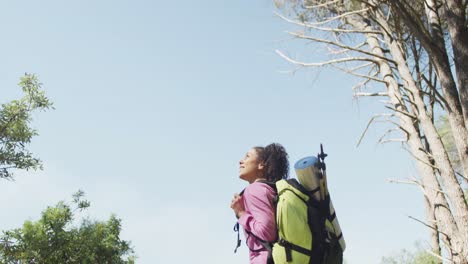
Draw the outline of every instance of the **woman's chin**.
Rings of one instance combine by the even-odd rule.
[[[240,174],[239,177],[239,179],[246,181],[248,181],[247,177],[245,177],[245,175]]]

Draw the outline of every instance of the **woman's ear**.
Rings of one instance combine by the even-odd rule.
[[[258,168],[259,170],[263,170],[265,168],[265,164],[262,162],[258,163],[257,169]]]

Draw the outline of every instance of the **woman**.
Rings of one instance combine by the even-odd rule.
[[[235,194],[230,206],[238,219],[238,223],[244,228],[246,237],[246,242],[249,249],[250,264],[267,264],[268,252],[259,239],[270,242],[276,240],[277,233],[275,219],[275,214],[273,200],[276,194],[274,189],[264,182],[275,183],[282,179],[287,179],[289,168],[288,156],[283,146],[277,143],[273,143],[264,147],[255,147],[248,151],[246,155],[239,163],[240,167],[239,178],[248,182],[249,184],[245,189],[242,195]]]

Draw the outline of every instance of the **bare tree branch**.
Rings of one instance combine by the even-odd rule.
[[[352,87],[352,89],[353,91],[360,88],[364,86],[372,80],[370,79],[365,79],[364,81],[360,82],[356,85]]]
[[[387,179],[387,182],[392,183],[402,184],[417,185],[421,185],[418,181],[412,180],[399,180],[391,179]]]
[[[370,10],[368,9],[370,8],[364,8],[366,9],[357,10],[349,12],[344,13],[340,15],[332,17],[332,18],[322,21],[311,23],[309,24],[312,25],[321,25],[326,24],[345,17],[357,14],[365,13]]]
[[[328,65],[341,63],[355,61],[368,61],[376,63],[376,61],[371,58],[365,57],[354,57],[337,59],[323,62],[319,63],[307,63],[298,61],[291,58],[280,51],[276,49],[276,53],[283,58],[293,64],[298,65],[305,67],[319,67]]]
[[[352,33],[363,34],[367,33],[374,34],[382,34],[382,32],[381,31],[373,30],[361,30],[343,29],[327,27],[319,27],[312,24],[295,20],[290,19],[279,13],[275,12],[275,16],[276,15],[287,22],[293,24],[300,26],[317,30],[322,31],[340,33]]]
[[[375,65],[375,64],[371,62],[370,63],[366,63],[364,64],[350,69],[350,71],[355,71],[369,66],[373,66],[374,69]]]
[[[379,78],[374,77],[377,75],[379,74],[377,73],[373,76],[366,75],[357,73],[351,70],[346,69],[341,67],[335,66],[337,65],[331,65],[334,67],[348,74],[367,79],[375,81],[382,83],[386,83],[385,81]]]
[[[361,92],[354,93],[354,96],[359,97],[365,97],[382,96],[388,96],[388,93],[386,92],[380,92],[368,93],[362,92]]]
[[[354,48],[350,46],[338,43],[334,41],[330,41],[325,39],[316,38],[311,36],[307,36],[307,35],[301,33],[291,32],[288,31],[287,33],[298,38],[314,41],[318,42],[332,45],[337,46],[350,51],[353,51],[367,55],[384,60],[390,63],[395,64],[396,64],[395,61],[394,61],[383,56],[378,55],[364,50]]]
[[[350,52],[350,50],[346,49],[334,50],[331,46],[327,46],[327,47],[331,54],[335,55],[339,55],[341,54]],[[361,42],[363,43],[358,44],[353,47],[353,49],[358,49],[362,47],[367,45],[367,43],[365,42]]]
[[[379,138],[378,143],[382,144],[390,142],[407,142],[407,139],[402,138],[398,139],[385,139],[385,137],[386,137],[392,133],[392,132],[399,131],[401,130],[399,126],[396,127],[398,128],[393,128],[388,130]]]
[[[356,146],[357,147],[359,146],[372,123],[378,118],[383,117],[387,117],[392,115],[390,114],[377,114],[379,115],[374,115],[369,121],[366,127],[360,137]]]
[[[332,1],[329,1],[322,4],[305,6],[306,9],[312,9],[328,6],[336,3],[342,1],[340,0],[336,0]]]
[[[461,173],[457,171],[454,172],[460,177],[467,181],[468,181],[468,177],[465,176]]]
[[[443,107],[443,109],[447,109],[448,103],[446,100],[440,93],[429,79],[424,75],[421,75],[422,78],[431,90],[432,91],[434,92],[435,96],[441,107]]]
[[[443,235],[448,237],[448,235],[433,227],[423,221],[416,218],[412,216],[408,215],[407,217],[418,222],[431,229],[432,229],[441,234],[443,234]]]
[[[443,261],[443,263],[454,263],[454,262],[437,254],[433,252],[430,250],[426,250],[426,252],[435,257]]]
[[[417,117],[410,113],[409,112],[397,109],[391,106],[387,106],[389,105],[385,106],[387,108],[391,110],[402,114],[411,118],[415,120],[417,119]]]
[[[403,147],[403,149],[404,149],[414,158],[424,164],[430,167],[431,167],[436,170],[439,170],[439,168],[434,165],[427,162],[423,160],[422,160],[418,157],[411,151],[408,149]],[[422,151],[426,154],[427,154],[427,152],[423,150],[419,150]],[[441,190],[440,192],[442,192]]]

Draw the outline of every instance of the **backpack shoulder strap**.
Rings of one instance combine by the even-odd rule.
[[[272,188],[275,192],[277,192],[277,188],[275,183],[265,180],[258,180],[260,181],[256,181],[264,184],[265,184]]]
[[[245,230],[248,235],[253,237],[259,241],[265,249],[259,250],[260,251],[267,250],[269,253],[269,259],[270,259],[272,248],[272,243],[261,239],[257,236],[251,232]],[[234,232],[237,232],[237,243],[235,248],[234,253],[236,253],[238,248],[241,246],[240,233],[240,229],[238,221],[234,226]],[[261,180],[257,182],[259,182],[265,184],[269,186],[277,193],[277,189],[275,183],[264,180]],[[243,189],[239,194],[241,197],[244,193],[245,189]],[[274,206],[276,201],[272,201]],[[249,248],[252,252],[256,250],[253,250]]]
[[[312,190],[308,190],[301,184],[296,179],[292,178],[294,179],[289,179],[287,180],[288,184],[292,186],[300,191],[306,195],[310,196],[314,194],[316,192],[320,190],[320,187],[315,188],[317,189]]]

